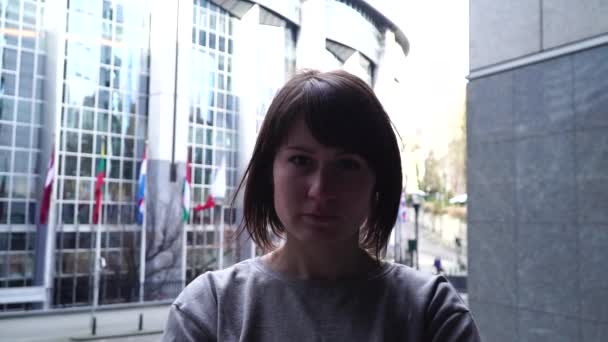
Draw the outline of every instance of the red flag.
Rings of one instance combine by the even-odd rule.
[[[103,145],[101,152],[101,158],[98,163],[97,168],[96,175],[97,173],[97,178],[95,186],[95,205],[93,215],[93,224],[97,224],[99,221],[100,212],[102,201],[103,189],[103,185],[105,177],[106,166],[105,145]]]
[[[194,210],[196,212],[203,210],[209,209],[214,207],[215,206],[215,202],[212,196],[210,195],[209,195],[206,202],[204,204],[200,204],[195,207]]]
[[[54,171],[55,167],[54,158],[55,160],[55,152],[53,147],[48,165],[44,189],[40,214],[40,224],[47,224],[48,216],[50,208],[52,191],[55,173]]]

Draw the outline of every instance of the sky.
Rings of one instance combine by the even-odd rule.
[[[396,123],[399,130],[405,134],[419,132],[424,149],[433,149],[441,154],[445,149],[451,125],[455,125],[458,117],[465,110],[466,78],[469,66],[468,57],[468,0],[369,0],[374,3],[385,13],[392,13],[391,18],[402,30],[410,42],[410,50],[402,69],[400,80],[403,89],[406,106],[403,117],[399,118]]]

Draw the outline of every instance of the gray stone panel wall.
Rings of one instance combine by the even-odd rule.
[[[601,34],[608,33],[608,1],[604,0],[580,0],[576,1],[568,0],[542,0],[543,30],[543,48],[547,49],[561,45],[574,42]]]
[[[608,273],[604,271],[608,264],[608,45],[473,80],[468,84],[468,142],[469,244],[469,301],[485,341],[605,341],[608,330]]]
[[[473,70],[504,61],[541,51],[541,9],[539,1],[521,0],[502,1],[490,0],[469,0],[470,12],[470,69]]]

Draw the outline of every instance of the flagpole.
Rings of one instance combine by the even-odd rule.
[[[146,175],[144,178],[144,185],[143,202],[144,210],[143,210],[141,238],[140,257],[140,276],[139,297],[139,301],[143,303],[144,302],[145,274],[145,269],[147,242],[147,219],[147,212],[146,208],[147,204],[146,194],[147,186],[147,170],[146,171]],[[147,140],[146,145],[144,153],[144,157],[146,164],[147,169],[147,161],[148,156],[147,145]],[[141,169],[140,172],[141,175]],[[139,206],[138,209],[139,212]]]
[[[98,222],[96,226],[96,243],[95,250],[94,281],[94,294],[92,310],[92,316],[94,320],[95,311],[98,305],[99,297],[100,263],[101,233],[101,220],[102,219],[98,218]]]
[[[58,153],[56,153],[56,147],[58,144],[53,143],[51,153],[51,158],[53,158],[52,173],[52,186],[46,224],[45,256],[44,279],[43,283],[45,288],[45,292],[47,297],[42,307],[46,310],[50,309],[50,304],[52,301],[52,278],[54,271],[54,255],[56,227],[56,222],[57,218],[56,213],[56,205],[54,200],[57,195],[58,184],[55,184],[58,172],[57,166]],[[53,132],[53,141],[56,141],[56,136]]]
[[[108,167],[110,163],[110,151],[112,151],[111,146],[108,146],[108,138],[105,139],[105,147],[102,151],[102,155],[105,160],[104,180],[101,186],[102,187],[101,192],[102,192],[101,199],[100,209],[103,215],[97,214],[96,243],[94,273],[94,294],[92,310],[92,334],[95,335],[96,331],[96,325],[95,312],[99,304],[100,281],[101,263],[101,240],[102,236],[101,232],[102,226],[102,219],[107,216],[107,203],[106,206],[106,210],[103,210],[104,200],[107,200],[107,188],[105,178],[109,178]],[[111,141],[109,141],[110,145]]]
[[[218,269],[223,269],[223,265],[224,245],[224,209],[223,200],[220,206],[221,211],[220,216],[220,222],[219,243],[219,250],[218,265]]]
[[[146,240],[147,236],[146,216],[146,210],[144,210],[143,216],[141,237],[140,260],[140,276],[139,297],[139,301],[142,302],[144,301],[144,294],[145,272],[145,268],[146,254],[147,244]],[[146,201],[144,196],[144,206],[146,206]]]

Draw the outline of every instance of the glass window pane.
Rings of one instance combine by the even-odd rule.
[[[25,73],[30,77],[33,75],[34,65],[34,53],[26,51],[21,51],[20,72]]]
[[[24,73],[23,68],[19,76],[19,96],[24,97],[28,97],[26,98],[32,97],[33,93],[34,84],[33,75],[33,70]]]
[[[75,199],[76,187],[75,180],[66,179],[63,183],[63,199],[69,200],[71,199]],[[72,204],[71,212],[73,213],[74,209]],[[65,205],[63,206],[67,206],[69,205]]]
[[[23,22],[34,26],[36,25],[36,5],[32,3],[26,2],[24,2]]]
[[[75,256],[74,258],[75,253],[71,252],[66,252],[62,253],[62,273],[69,274],[73,274],[75,271]]]
[[[3,89],[5,95],[15,95],[15,90],[16,92],[15,85],[15,76],[11,74],[6,73],[2,73],[2,75],[0,79],[0,89]]]
[[[108,160],[109,178],[116,179],[120,179],[120,161],[116,159],[109,159],[108,157]]]
[[[106,113],[98,113],[97,116],[97,130],[103,132],[107,132],[108,130],[108,114]]]
[[[204,30],[200,30],[198,34],[199,38],[199,45],[204,46],[208,45],[207,44],[206,37],[206,31]]]
[[[148,100],[147,96],[140,96],[138,100],[138,114],[143,115],[147,115],[148,111]]]
[[[14,167],[14,172],[19,173],[26,173],[28,172],[28,168],[29,156],[27,152],[21,151],[16,150],[14,153],[15,153]]]
[[[39,78],[37,78],[35,79],[36,91],[36,96],[35,98],[39,100],[43,100],[44,98],[44,92],[43,79]]]
[[[112,118],[111,127],[111,132],[114,133],[120,134],[122,132],[121,128],[121,124],[122,124],[120,115],[112,115],[111,118]]]
[[[75,249],[76,247],[76,233],[74,232],[64,232],[61,234],[62,242],[62,248],[65,249]]]
[[[111,60],[112,54],[111,47],[106,45],[102,45],[101,47],[100,62],[103,64],[111,65]]]
[[[84,153],[93,153],[93,134],[83,133],[82,136],[81,152]]]
[[[0,175],[0,198],[6,198],[10,197],[10,193],[9,189],[10,185],[11,177],[7,175]]]
[[[66,135],[66,151],[71,152],[78,152],[79,143],[78,138],[78,133],[72,132],[67,132]]]
[[[14,105],[14,100],[11,98],[6,98],[0,97],[0,120],[3,120],[10,121],[13,119]]]
[[[66,127],[71,128],[79,128],[79,110],[76,108],[67,108]]]
[[[209,149],[205,149],[205,164],[208,165],[212,165],[213,155],[213,150]]]
[[[133,157],[134,155],[134,140],[130,138],[125,138],[124,141],[125,145],[124,148],[124,152],[123,156],[126,157]]]
[[[79,182],[79,186],[78,197],[80,201],[91,201],[93,198],[93,184],[91,181],[87,180],[80,180]]]
[[[37,206],[36,202],[29,202],[28,205],[28,219],[27,224],[36,224],[36,218],[38,214]],[[30,189],[31,191],[30,195],[30,199],[35,199],[35,198],[38,194],[36,193],[34,183],[30,183]],[[32,247],[33,249],[33,244]]]
[[[212,144],[213,146],[213,133],[211,129],[206,129],[206,144],[211,146]]]
[[[13,71],[17,71],[17,54],[16,50],[8,48],[5,48],[3,51],[2,58],[3,62],[2,64],[2,68]]]
[[[15,146],[27,148],[30,147],[30,132],[31,130],[29,126],[18,126],[16,127],[15,138]]]
[[[84,249],[88,249],[92,247],[93,247],[92,242],[92,233],[86,232],[79,232],[78,235],[78,248]]]
[[[3,124],[0,123],[0,146],[12,146],[13,129],[13,125]]]
[[[17,176],[16,174],[13,178],[12,196],[15,198],[26,198],[29,191],[28,186],[28,178],[24,176]]]
[[[216,48],[216,36],[215,34],[210,32],[209,35],[209,48],[214,49]]]
[[[62,207],[62,222],[65,224],[73,224],[74,222],[74,205],[72,204],[63,204]]]
[[[88,177],[92,176],[92,169],[93,171],[92,164],[92,158],[86,157],[82,157],[79,171],[79,175]]]
[[[44,120],[43,115],[45,114],[44,110],[44,104],[42,103],[38,103],[34,104],[34,124],[43,124]]]
[[[99,95],[97,107],[101,109],[105,109],[107,110],[109,109],[110,95],[108,91],[106,90],[100,90],[99,93]]]
[[[93,130],[94,128],[94,112],[89,110],[84,110],[82,116],[82,129],[89,130]]]
[[[25,202],[19,202],[13,201],[11,205],[10,223],[15,224],[23,224],[25,223],[26,213],[26,207]]]
[[[78,223],[85,224],[91,223],[90,222],[89,216],[90,210],[90,205],[86,204],[79,204],[78,209],[77,215]]]
[[[8,250],[8,246],[9,236],[10,233],[6,232],[0,232],[0,251],[6,251]],[[1,274],[0,277],[2,277]]]
[[[13,232],[10,234],[11,240],[10,245],[10,249],[13,251],[17,251],[26,250],[26,233],[22,232]]]
[[[4,201],[0,201],[0,224],[4,224],[8,223],[8,202]]]
[[[64,174],[70,176],[76,176],[77,166],[77,157],[73,156],[65,156],[65,169]]]
[[[219,37],[219,51],[220,51],[224,52],[226,48],[225,45],[226,45],[226,41],[224,37],[220,36]]]
[[[30,161],[28,173],[37,174],[39,174],[39,157],[40,153],[35,152],[31,152],[33,153],[30,153]],[[44,170],[45,170],[46,173],[46,167]]]
[[[81,252],[77,253],[77,273],[93,273],[90,271],[94,268],[93,261],[94,258],[91,252],[87,251],[85,252]]]
[[[38,57],[37,70],[37,75],[42,76],[46,75],[45,74],[46,66],[46,56],[44,55],[38,54],[37,59]]]
[[[133,163],[129,161],[125,161],[123,164],[123,179],[133,179]]]
[[[111,141],[111,150],[108,150],[108,155],[117,156],[121,156],[121,139],[119,138],[112,138]]]

